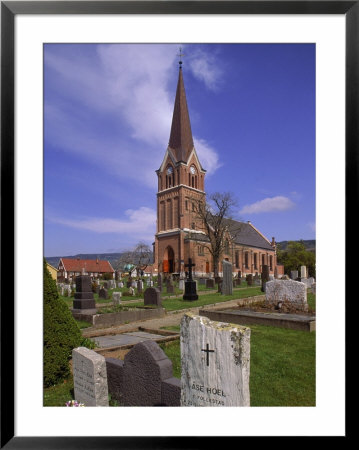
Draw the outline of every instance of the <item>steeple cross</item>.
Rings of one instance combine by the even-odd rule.
[[[182,64],[182,58],[184,55],[182,52],[182,47],[180,47],[179,52],[180,53],[176,56],[179,56],[180,60],[179,61],[180,68]]]

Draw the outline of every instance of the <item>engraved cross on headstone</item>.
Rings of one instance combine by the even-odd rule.
[[[206,352],[206,361],[208,367],[209,365],[209,353],[214,352],[214,350],[209,350],[209,344],[206,344],[206,349],[201,349],[201,351]]]
[[[188,264],[185,264],[185,267],[188,267],[189,271],[189,274],[188,279],[192,281],[192,267],[196,266],[194,265],[196,264],[192,263],[192,259],[190,257],[188,260]]]

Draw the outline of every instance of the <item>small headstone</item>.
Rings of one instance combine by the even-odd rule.
[[[301,278],[307,278],[307,270],[306,266],[302,266],[300,267],[301,273]]]
[[[137,289],[138,293],[142,293],[143,286],[143,282],[140,280],[138,280],[137,283]]]
[[[184,279],[180,279],[179,282],[179,286],[178,286],[180,290],[184,290],[184,288],[185,284],[184,286],[185,281]]]
[[[150,287],[152,288],[147,288],[144,292],[144,305],[154,305],[158,307],[162,307],[162,303],[160,294],[161,294],[160,290],[156,288]]]
[[[266,303],[271,304],[278,305],[279,303],[283,303],[288,302],[296,308],[296,309],[306,311],[308,310],[307,297],[307,289],[306,284],[292,280],[274,280],[266,283],[266,289],[265,293],[266,297]]]
[[[99,294],[98,294],[100,299],[106,299],[110,298],[108,296],[108,290],[106,288],[102,287],[99,292]]]
[[[115,305],[119,305],[121,304],[121,300],[122,294],[121,292],[113,292],[112,295],[113,302]]]
[[[262,284],[261,289],[262,292],[265,292],[267,282],[269,281],[269,266],[267,265],[263,265],[262,267],[261,280]]]
[[[252,274],[248,274],[246,277],[247,284],[248,286],[252,286],[253,284],[253,276]]]
[[[294,270],[290,272],[290,277],[292,280],[296,280],[298,277],[298,271],[296,270]]]
[[[210,279],[206,279],[206,288],[213,289],[215,288],[215,280],[212,278],[208,278]]]
[[[205,285],[206,283],[206,278],[200,278],[199,281],[200,286],[201,285]]]
[[[250,372],[250,329],[244,326],[212,321],[205,317],[186,313],[181,320],[181,406],[250,406],[249,376]]]
[[[118,287],[121,288],[125,287],[124,286],[124,284],[122,281],[118,283]]]
[[[237,278],[233,281],[235,281],[235,285],[236,287],[241,286],[241,278]]]
[[[224,260],[222,261],[223,271],[223,278],[222,289],[221,291],[222,295],[231,295],[233,292],[232,271],[232,264],[228,261]]]
[[[131,286],[130,285],[129,290],[130,295],[135,296],[135,291],[133,287]]]
[[[169,294],[173,294],[174,292],[174,286],[171,281],[168,281],[167,284],[167,293]]]
[[[109,289],[109,282],[107,281],[106,280],[103,284],[103,286],[105,289]]]
[[[74,393],[75,399],[79,402],[84,403],[85,406],[109,406],[108,395],[107,375],[105,358],[101,355],[84,347],[73,348],[72,355],[73,375],[74,383]]]

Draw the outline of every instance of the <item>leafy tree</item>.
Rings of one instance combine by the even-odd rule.
[[[44,277],[43,281],[44,291],[44,368],[43,382],[45,387],[53,385],[68,377],[70,373],[69,362],[72,353],[72,349],[85,344],[79,328],[69,309],[64,301],[59,298],[55,280],[53,280],[46,266],[46,261],[44,258]]]
[[[315,277],[315,253],[306,249],[305,245],[301,242],[293,241],[289,241],[286,250],[282,250],[279,248],[277,248],[277,256],[278,262],[284,265],[285,273],[289,275],[292,270],[300,270],[300,266],[304,265],[308,268],[309,275]]]

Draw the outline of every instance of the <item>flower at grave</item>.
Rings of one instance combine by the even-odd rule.
[[[71,400],[67,402],[66,403],[66,407],[82,407],[86,406],[84,404],[79,402],[75,400]]]

